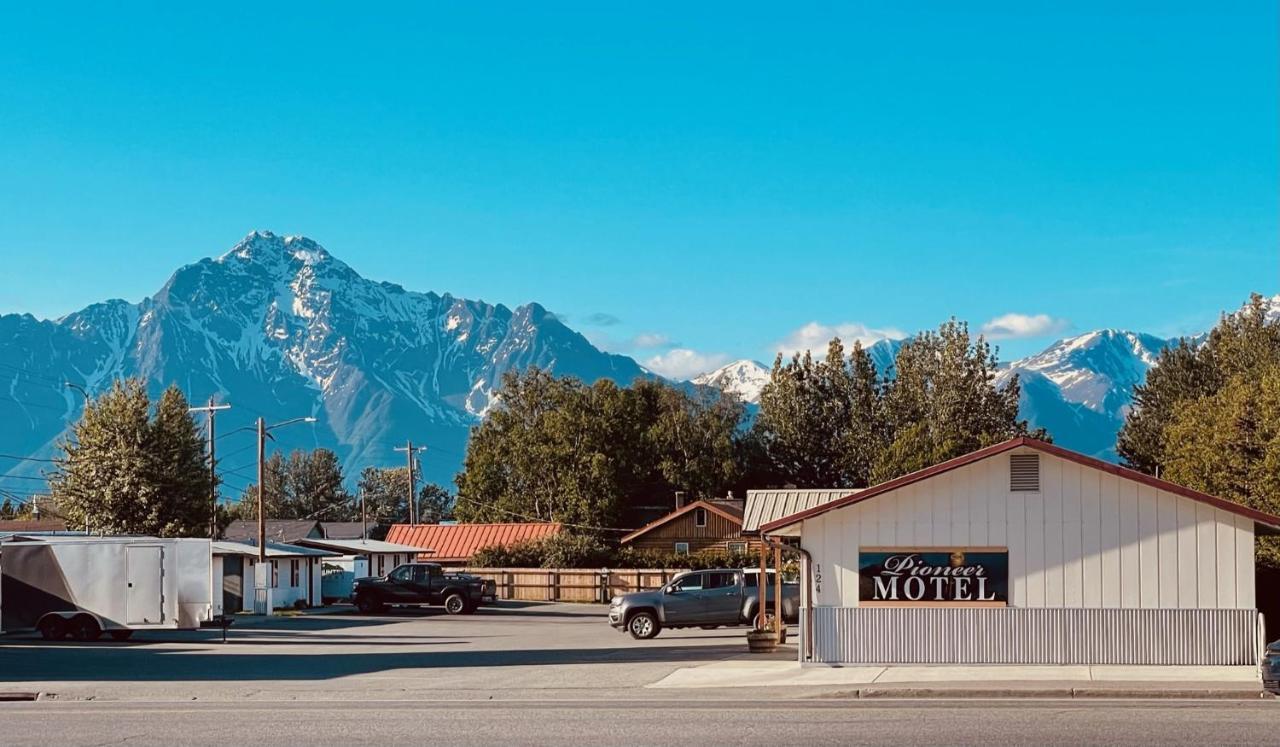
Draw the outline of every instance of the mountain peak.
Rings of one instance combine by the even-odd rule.
[[[299,262],[306,266],[321,265],[336,261],[328,251],[315,241],[305,236],[282,236],[266,230],[254,230],[218,259],[221,264],[234,260],[246,263],[275,266],[284,263]]]
[[[758,403],[763,387],[770,381],[771,369],[758,361],[746,359],[733,362],[713,371],[702,374],[692,379],[692,383],[734,393],[746,402]]]

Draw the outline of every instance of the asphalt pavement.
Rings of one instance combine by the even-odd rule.
[[[690,744],[781,745],[1081,745],[1275,745],[1277,711],[1267,703],[1103,702],[1086,704],[1030,701],[900,701],[891,703],[756,701],[702,703],[695,699],[611,703],[598,701],[289,703],[0,703],[0,732],[6,745],[87,744],[173,745],[261,743],[304,743],[311,745],[408,744],[490,745]]]

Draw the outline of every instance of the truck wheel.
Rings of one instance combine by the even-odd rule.
[[[661,627],[655,616],[649,612],[637,612],[629,620],[627,624],[627,629],[633,638],[640,640],[651,639],[659,634]]]
[[[705,630],[715,630],[719,628],[719,625],[699,625],[700,629]]]
[[[132,636],[133,631],[129,629],[115,629],[108,632],[113,641],[126,641]]]
[[[102,630],[96,620],[90,616],[86,615],[80,615],[72,620],[68,630],[71,638],[77,641],[86,642],[90,642],[98,640],[102,634]]]
[[[447,613],[451,615],[456,615],[470,612],[470,606],[464,596],[456,592],[448,595],[444,601],[444,608]]]
[[[59,641],[66,637],[67,631],[67,625],[65,619],[59,616],[50,616],[41,621],[39,629],[42,638],[47,641]]]
[[[371,614],[380,611],[384,606],[372,594],[362,594],[356,598],[356,606],[359,611],[366,614]]]

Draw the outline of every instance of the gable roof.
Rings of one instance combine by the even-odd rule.
[[[1025,447],[1193,500],[1245,517],[1274,530],[1280,530],[1280,517],[1145,474],[1072,451],[1034,438],[1023,436],[984,448],[956,458],[888,481],[828,503],[810,508],[766,523],[760,528],[764,532],[772,532],[839,508],[868,500],[876,496],[1015,449]]]
[[[296,545],[267,541],[265,555],[269,558],[294,557],[328,557],[340,554],[325,549],[302,547]],[[217,555],[238,555],[252,557],[257,557],[259,553],[256,542],[244,542],[219,540],[212,542],[212,554]]]
[[[378,553],[403,553],[416,554],[424,551],[417,547],[384,541],[357,539],[319,539],[306,538],[295,541],[298,546],[323,549],[341,553],[345,555],[356,555]]]
[[[370,522],[363,524],[359,521],[321,521],[320,525],[323,538],[338,540],[356,540],[361,539],[364,527],[371,531],[377,526],[377,522]]]
[[[640,528],[621,538],[620,543],[625,544],[653,530],[685,515],[697,508],[703,508],[741,526],[743,519],[743,509],[737,503],[719,502],[711,502],[703,500],[698,500],[672,512]]]
[[[480,549],[494,545],[508,546],[557,534],[563,529],[560,523],[523,523],[463,524],[396,524],[391,526],[386,538],[387,542],[413,546],[428,560],[439,561],[466,561]]]
[[[761,525],[850,495],[862,489],[823,488],[809,489],[786,488],[782,489],[748,490],[742,529],[743,534],[757,534]]]
[[[308,537],[322,535],[318,521],[297,519],[269,519],[265,522],[267,542],[281,542],[286,543]],[[231,522],[224,531],[222,538],[231,541],[257,541],[257,520],[238,519]]]

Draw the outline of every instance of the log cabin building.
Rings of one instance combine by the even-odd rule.
[[[718,552],[743,554],[759,549],[759,540],[742,536],[742,529],[744,508],[742,502],[729,500],[699,500],[684,505],[683,494],[677,494],[677,505],[675,510],[623,537],[620,542],[625,547],[684,555],[706,552]]]

